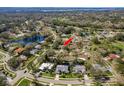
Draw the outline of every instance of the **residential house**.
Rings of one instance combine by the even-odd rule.
[[[37,49],[41,49],[41,45],[36,45],[35,48]]]
[[[90,56],[90,54],[88,52],[84,51],[83,50],[80,54],[79,59],[84,60],[82,61],[86,61]]]
[[[115,59],[120,58],[120,56],[116,54],[109,54],[108,56],[103,59],[106,61]]]
[[[69,73],[68,66],[69,65],[57,65],[55,73],[61,73],[61,72],[65,73]]]
[[[106,71],[108,70],[104,67],[103,67],[99,64],[92,64],[92,65],[94,69],[94,70],[98,71],[96,70]]]
[[[17,48],[17,50],[16,48],[14,52],[17,54],[22,53],[24,50],[24,48]]]
[[[30,54],[34,55],[35,54],[39,51],[36,49],[34,49],[30,51]]]
[[[44,70],[49,69],[47,70],[53,69],[51,68],[55,65],[52,63],[42,63],[44,64],[40,64],[42,65],[38,68],[43,71]]]
[[[84,73],[86,70],[85,66],[79,65],[75,65],[73,69],[73,72],[76,73]]]
[[[20,55],[21,60],[27,60],[27,57],[24,55]]]
[[[120,56],[116,54],[109,54],[109,58],[112,59],[120,58]]]

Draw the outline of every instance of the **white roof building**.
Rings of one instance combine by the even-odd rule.
[[[47,69],[51,69],[54,65],[53,63],[44,63],[38,68],[41,70]]]
[[[27,57],[24,55],[20,55],[20,58],[23,60],[27,60]]]
[[[34,54],[33,55],[37,53],[39,51],[36,49],[34,49],[30,51],[30,54]]]
[[[35,48],[37,49],[41,49],[41,45],[36,45]]]

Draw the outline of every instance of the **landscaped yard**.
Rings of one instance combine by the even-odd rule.
[[[27,79],[23,79],[18,85],[19,86],[30,86],[31,82],[31,81]]]
[[[123,42],[119,42],[119,40],[117,43],[117,41],[111,45],[114,45],[112,46],[118,49],[124,49],[124,43]]]
[[[82,78],[84,77],[80,74],[77,74],[72,73],[68,74],[64,74],[60,75],[60,78]]]
[[[55,76],[55,73],[45,72],[41,74],[43,75],[41,76],[53,77]]]

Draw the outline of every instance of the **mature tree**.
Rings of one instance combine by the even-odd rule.
[[[92,41],[93,41],[93,43],[97,44],[101,44],[101,43],[97,37],[94,37]]]
[[[5,86],[7,84],[6,79],[6,77],[2,76],[0,76],[0,86]]]
[[[48,42],[53,43],[53,38],[55,38],[51,35],[52,36],[48,36],[45,40]]]
[[[53,47],[54,49],[58,49],[59,45],[63,44],[62,43],[62,39],[61,38],[57,38],[57,40],[55,40],[54,44],[53,42]]]
[[[55,55],[55,51],[53,49],[49,49],[46,53],[46,54],[48,57],[53,56]]]
[[[120,33],[119,33],[113,37],[115,40],[124,41],[124,34]]]
[[[117,59],[118,64],[117,65],[116,67],[118,72],[123,75],[124,75],[124,63],[121,59]]]
[[[75,30],[76,29],[72,26],[69,26],[67,27],[62,31],[66,34],[70,34],[74,32]]]
[[[20,64],[19,59],[14,57],[15,58],[10,59],[8,63],[11,68],[16,69],[18,68]]]
[[[40,33],[41,35],[46,36],[50,36],[54,34],[50,33],[53,31],[51,27],[44,27]]]

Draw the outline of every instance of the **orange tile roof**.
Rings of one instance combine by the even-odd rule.
[[[20,52],[24,51],[24,48],[18,48],[14,51],[17,53],[22,53]]]

